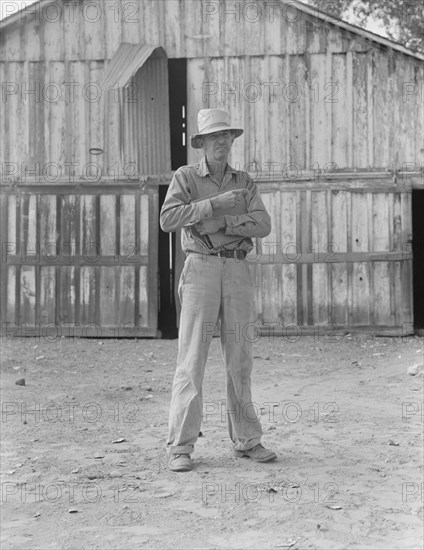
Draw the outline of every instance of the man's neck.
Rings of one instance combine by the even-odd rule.
[[[227,159],[223,162],[209,161],[206,156],[206,160],[209,171],[212,177],[213,175],[214,179],[218,179],[221,182],[223,179],[227,165]]]

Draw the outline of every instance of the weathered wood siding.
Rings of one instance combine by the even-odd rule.
[[[157,188],[144,191],[138,186],[112,185],[92,188],[85,186],[39,186],[12,190],[1,195],[2,231],[2,329],[7,334],[45,334],[113,337],[118,336],[157,336],[157,227],[158,205]]]
[[[270,11],[272,3],[250,3],[237,1],[173,0],[102,3],[84,1],[65,4],[58,2],[59,11],[36,14],[24,24],[13,26],[2,32],[0,43],[0,77],[3,84],[0,120],[7,139],[0,152],[0,161],[12,162],[5,171],[15,180],[22,180],[25,162],[28,170],[41,171],[41,179],[57,174],[86,177],[126,174],[127,159],[121,159],[118,139],[122,117],[132,118],[137,109],[128,104],[120,117],[118,100],[108,105],[108,124],[104,135],[103,92],[100,87],[107,66],[121,42],[146,43],[163,47],[169,58],[188,57],[188,133],[196,131],[196,111],[203,107],[224,107],[231,112],[234,123],[243,125],[246,134],[235,142],[233,158],[242,166],[255,164],[266,173],[268,166],[281,173],[288,164],[307,170],[334,162],[340,168],[400,168],[406,163],[423,164],[424,68],[420,60],[389,49],[287,6]],[[104,147],[106,154],[93,158],[88,152],[90,147]],[[228,13],[225,17],[217,11],[218,5]],[[196,159],[196,152],[189,149],[190,160]],[[132,133],[129,123],[121,127]],[[256,16],[252,4],[261,9]],[[143,83],[141,74],[135,88]]]
[[[308,55],[278,55],[193,59],[188,61],[188,105],[189,113],[196,113],[199,108],[223,108],[230,111],[233,124],[245,128],[245,134],[234,142],[232,157],[239,165],[248,167],[250,171],[273,172],[283,175],[286,170],[322,169],[329,163],[334,163],[335,169],[355,168],[359,169],[400,168],[407,163],[421,164],[424,160],[423,142],[424,103],[422,99],[424,76],[424,67],[407,62],[406,58],[394,60],[380,52],[371,50],[367,52],[315,53]],[[189,118],[189,133],[196,133],[196,117]],[[191,160],[196,160],[201,153],[190,150]]]
[[[399,326],[412,321],[412,262],[408,248],[411,230],[411,187],[401,187],[391,180],[397,169],[423,166],[424,154],[422,143],[424,112],[423,91],[424,71],[422,61],[287,6],[287,2],[270,13],[272,3],[231,0],[147,0],[108,2],[79,1],[55,4],[59,10],[37,13],[2,30],[0,41],[0,109],[2,212],[2,320],[12,332],[19,326],[71,327],[75,334],[114,335],[113,331],[154,336],[157,328],[157,259],[158,201],[155,185],[144,191],[131,165],[137,157],[140,175],[169,169],[169,157],[144,157],[139,144],[156,134],[166,144],[170,136],[154,132],[154,119],[142,126],[150,110],[110,101],[105,126],[104,93],[100,84],[121,42],[161,46],[169,58],[187,58],[187,108],[188,134],[195,133],[197,110],[211,106],[229,109],[233,124],[243,126],[245,134],[235,141],[231,162],[256,178],[273,221],[273,232],[250,258],[256,281],[258,323],[305,326]],[[152,67],[147,64],[133,81],[138,99],[146,100]],[[362,182],[360,172],[393,171],[379,181],[377,174]],[[87,247],[91,242],[102,251],[91,261]],[[156,83],[167,91],[166,79],[157,73]],[[89,148],[104,148],[104,155],[91,156]],[[121,156],[120,130],[126,134],[125,150]],[[196,160],[200,153],[188,148],[189,162]],[[319,175],[323,169],[332,176],[331,185]],[[358,176],[347,181],[342,174],[357,171]],[[136,242],[136,255],[124,246]],[[39,249],[39,258],[30,252]]]
[[[410,241],[412,231],[410,214],[411,206],[411,193],[373,178],[361,184],[344,181],[336,177],[330,183],[313,181],[286,183],[283,189],[281,182],[259,183],[263,200],[272,217],[272,233],[260,241],[256,250],[249,254],[256,281],[257,322],[265,327],[293,330],[293,327],[396,327],[400,329],[413,321],[412,302],[412,261]]]

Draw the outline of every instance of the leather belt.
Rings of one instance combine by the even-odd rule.
[[[208,254],[221,257],[228,258],[241,259],[245,259],[246,255],[247,255],[245,250],[239,250],[233,249],[235,250],[222,250],[218,252],[214,253],[212,252]]]

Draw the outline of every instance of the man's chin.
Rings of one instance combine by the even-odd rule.
[[[217,150],[215,153],[215,159],[221,161],[223,161],[227,159],[228,155],[228,151],[224,150]]]

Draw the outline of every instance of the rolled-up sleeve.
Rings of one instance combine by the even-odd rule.
[[[168,232],[172,232],[182,227],[194,225],[203,219],[209,218],[213,216],[213,211],[210,199],[197,200],[193,202],[190,193],[186,175],[183,170],[179,169],[174,175],[167,192],[167,194],[160,213],[160,225],[163,231]]]
[[[256,237],[263,238],[270,234],[271,230],[271,220],[259,194],[256,184],[249,178],[247,185],[248,195],[246,198],[248,213],[235,216],[229,215],[225,216],[226,227],[225,231],[227,235],[238,235],[242,237]]]

